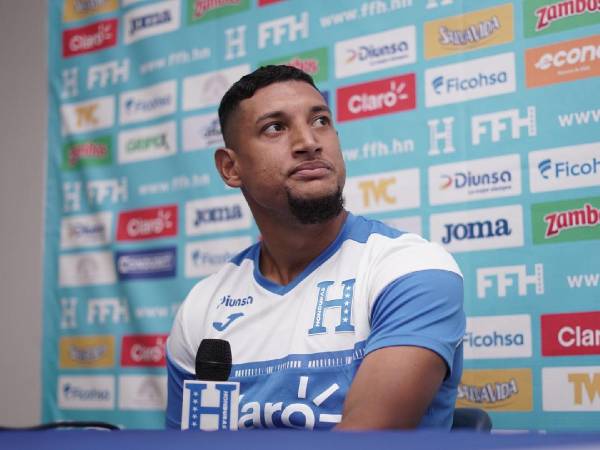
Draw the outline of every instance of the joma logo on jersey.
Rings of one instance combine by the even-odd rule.
[[[313,325],[308,331],[309,335],[323,334],[327,332],[327,327],[324,326],[324,320],[325,312],[331,308],[339,308],[339,324],[334,328],[335,333],[344,332],[354,332],[355,328],[351,321],[355,279],[350,279],[342,282],[342,294],[341,298],[333,299],[328,299],[328,290],[336,283],[333,281],[324,281],[317,284],[318,292]]]

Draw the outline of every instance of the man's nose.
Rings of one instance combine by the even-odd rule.
[[[313,153],[321,150],[321,146],[312,127],[306,124],[294,126],[292,133],[292,150],[294,154]]]

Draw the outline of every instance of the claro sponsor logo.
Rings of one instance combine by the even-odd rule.
[[[183,151],[192,151],[217,147],[224,145],[223,138],[218,117],[214,112],[208,114],[198,115],[185,118],[182,126]]]
[[[429,166],[429,198],[432,205],[461,202],[520,195],[521,187],[520,156],[516,154],[505,156],[465,161],[445,165]]]
[[[600,239],[600,197],[535,204],[531,206],[531,214],[533,229],[533,244],[553,243]]]
[[[60,362],[59,366],[64,369],[85,368],[109,368],[114,366],[115,348],[114,336],[77,336],[61,337],[59,342]]]
[[[67,0],[64,2],[63,17],[63,21],[66,22],[77,21],[89,18],[95,15],[103,13],[107,13],[115,11],[119,8],[118,0]]]
[[[497,55],[476,59],[465,62],[436,67],[425,71],[425,102],[427,107],[431,107],[477,99],[509,93],[516,91],[515,60],[514,53],[504,53]]]
[[[191,201],[186,203],[186,233],[190,236],[200,235],[234,230],[238,230],[250,228],[252,221],[250,210],[243,196],[241,195],[228,195],[226,196],[209,198]]]
[[[586,312],[559,314],[546,314],[541,316],[542,352],[543,356],[597,355],[600,355],[600,312],[596,311]]]
[[[600,366],[579,366],[577,367],[546,367],[542,368],[542,403],[544,411],[582,411],[597,412],[600,408]]]
[[[600,186],[600,142],[593,143],[529,152],[529,166],[530,188],[531,192],[543,192],[586,187]]]
[[[162,367],[166,365],[166,343],[168,335],[160,334],[152,335],[134,335],[124,336],[122,340],[121,363],[122,367]]]
[[[100,251],[96,252],[88,252],[73,254],[59,255],[59,286],[64,287],[75,287],[97,285],[112,284],[116,282],[116,273],[112,253],[109,251]]]
[[[600,22],[600,0],[543,0],[539,1],[523,1],[525,37],[533,37],[539,35],[563,31],[589,25]]]
[[[149,120],[171,114],[176,111],[176,106],[177,96],[175,79],[157,84],[141,89],[124,92],[120,95],[119,104],[120,124],[126,124]]]
[[[600,76],[600,35],[595,35],[586,38],[563,42],[539,48],[529,49],[525,52],[526,84],[530,88]]]
[[[171,246],[162,248],[144,250],[128,251],[116,251],[115,258],[119,279],[123,281],[141,279],[169,278],[176,276],[176,246]]]
[[[521,204],[494,208],[486,208],[439,214],[431,214],[430,219],[430,228],[431,240],[443,244],[448,251],[455,252],[484,250],[524,246],[523,227],[523,217]]]
[[[93,23],[79,28],[70,29],[63,31],[62,38],[62,56],[66,58],[97,51],[115,46],[117,42],[118,19],[111,19]]]
[[[217,271],[228,261],[240,252],[252,244],[252,239],[247,236],[241,237],[200,241],[187,244],[185,250],[185,276],[189,278],[201,277],[209,275]]]
[[[513,41],[513,9],[512,4],[506,4],[457,16],[449,17],[425,23],[424,29],[425,43],[425,59],[435,58],[507,43]]]
[[[103,212],[98,214],[72,216],[63,218],[61,222],[61,233],[60,248],[63,250],[108,245],[112,239],[112,212]]]
[[[411,73],[375,81],[344,87],[337,90],[337,118],[339,122],[415,109],[416,105],[415,82],[415,74]]]
[[[251,70],[250,65],[245,64],[217,71],[203,73],[200,75],[191,76],[183,79],[183,110],[186,111],[214,106],[218,104],[224,94],[229,88],[236,81]]]
[[[415,26],[401,27],[352,39],[335,43],[335,70],[337,78],[341,78],[409,64],[416,62],[416,31]]]
[[[174,121],[170,121],[148,127],[138,128],[124,131],[119,133],[118,142],[118,159],[121,164],[131,163],[162,158],[173,155],[177,152],[176,137],[176,125]]]
[[[493,411],[531,411],[533,406],[532,377],[531,369],[500,369],[496,370],[465,370],[458,388],[456,407],[481,408]]]
[[[467,317],[466,333],[463,339],[464,351],[464,359],[523,358],[532,356],[531,327],[531,315],[521,315],[489,316]]]
[[[113,376],[58,376],[58,389],[57,396],[59,409],[98,409],[107,410],[114,409],[115,401],[115,381]]]
[[[117,230],[117,241],[156,239],[157,238],[177,236],[178,220],[177,205],[166,205],[161,206],[122,212],[119,215]]]
[[[124,43],[129,44],[142,39],[174,31],[178,29],[180,25],[180,2],[176,0],[170,0],[156,3],[131,10],[124,15],[123,20],[125,29],[124,34]]]
[[[120,410],[142,410],[165,411],[167,402],[167,377],[163,375],[123,375],[119,377],[119,398],[118,405]]]
[[[188,24],[201,23],[205,21],[222,17],[237,13],[249,9],[250,5],[250,0],[187,0]]]

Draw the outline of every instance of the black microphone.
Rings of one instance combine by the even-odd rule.
[[[195,369],[196,379],[200,380],[215,381],[227,381],[231,371],[232,364],[231,347],[228,341],[220,339],[202,339],[196,355],[195,364]]]
[[[221,430],[237,430],[240,387],[240,383],[227,381],[232,370],[232,354],[229,342],[221,339],[203,339],[200,344],[195,358],[195,372],[196,380],[185,380],[183,388],[181,430],[192,429],[208,431]]]

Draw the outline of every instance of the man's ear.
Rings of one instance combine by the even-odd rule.
[[[219,147],[215,152],[214,158],[217,170],[225,183],[230,187],[237,188],[241,187],[241,181],[239,175],[237,157],[235,151],[226,147]]]

